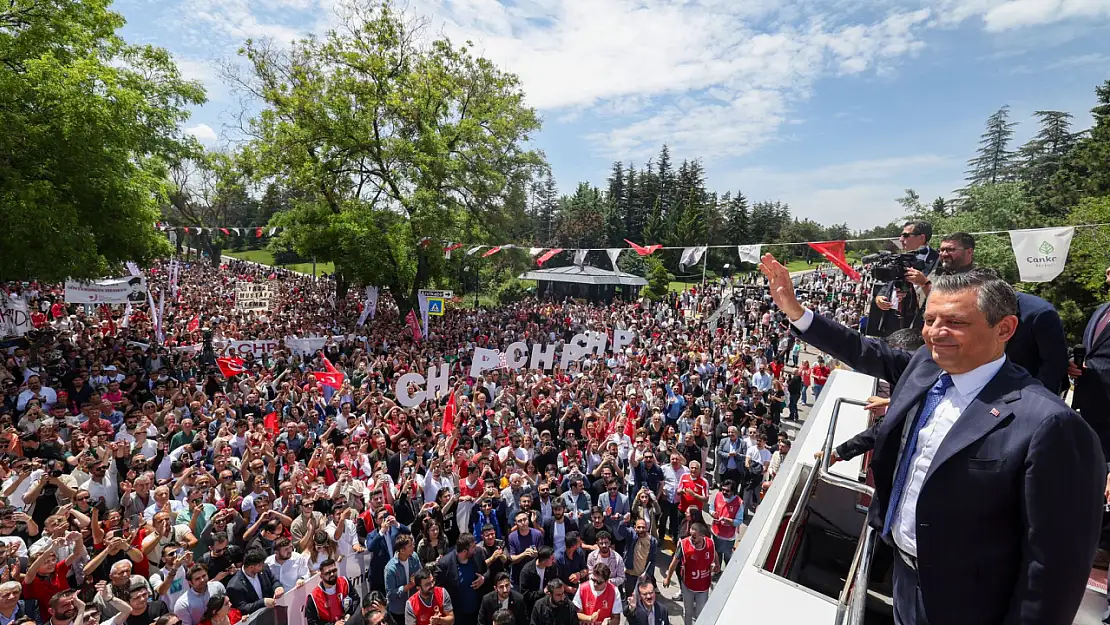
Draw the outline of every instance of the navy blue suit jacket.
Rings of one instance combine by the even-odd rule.
[[[1059,394],[1066,378],[1069,351],[1061,319],[1052,305],[1042,298],[1027,293],[1018,293],[1019,324],[1013,336],[1006,346],[1006,354],[1010,360],[1026,369],[1030,375],[1040,381],[1049,390],[1055,394]]]
[[[1019,367],[1008,361],[957,420],[934,457],[917,502],[917,546],[921,594],[929,621],[948,625],[1071,624],[1083,595],[1100,534],[1106,466],[1096,435],[1078,415]],[[878,429],[872,463],[876,491],[869,512],[869,525],[881,531],[902,445],[907,415],[917,416],[925,396],[942,372],[925,347],[913,353],[891,348],[880,340],[864,338],[855,331],[814,315],[812,326],[802,335],[802,339],[861,372],[895,383],[887,413]]]
[[[1098,322],[1110,304],[1102,304],[1092,316],[1084,332],[1083,343],[1087,351],[1083,373],[1076,381],[1072,405],[1095,430],[1103,442],[1104,453],[1110,457],[1110,402],[1110,330],[1105,331],[1098,336],[1093,336]]]

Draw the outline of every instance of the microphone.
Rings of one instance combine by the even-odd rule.
[[[1086,350],[1085,346],[1081,344],[1073,345],[1072,352],[1072,357],[1074,362],[1077,367],[1082,368],[1086,354]]]

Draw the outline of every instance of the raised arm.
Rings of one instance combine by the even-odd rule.
[[[892,348],[882,340],[865,337],[858,332],[814,314],[802,306],[795,294],[793,282],[787,269],[770,254],[765,254],[760,265],[760,270],[768,280],[772,297],[776,305],[782,310],[803,340],[860,372],[880,378],[895,385],[913,357],[913,352]]]

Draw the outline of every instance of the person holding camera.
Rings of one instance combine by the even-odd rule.
[[[932,234],[932,225],[924,221],[911,221],[904,224],[900,239],[903,254],[913,254],[920,269],[912,267],[906,268],[902,278],[891,280],[879,288],[879,293],[874,299],[874,305],[868,315],[869,323],[867,334],[874,336],[884,335],[905,327],[920,327],[923,322],[922,314],[926,293],[922,291],[929,281],[929,277],[936,269],[940,256],[939,252],[928,245]]]

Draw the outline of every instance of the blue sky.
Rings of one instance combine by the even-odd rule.
[[[797,217],[864,228],[900,217],[894,198],[912,186],[927,200],[960,188],[966,161],[973,153],[985,119],[1004,103],[1011,106],[1019,144],[1036,131],[1031,112],[1044,108],[1075,113],[1077,129],[1089,126],[1095,86],[1110,78],[1110,0],[412,0],[400,6],[428,20],[427,32],[475,42],[476,51],[521,76],[529,103],[540,111],[545,123],[534,144],[546,153],[561,190],[570,192],[580,180],[603,185],[614,159],[641,165],[668,142],[674,160],[701,158],[714,191],[740,190],[751,199],[788,201]],[[242,100],[219,81],[218,64],[235,61],[236,48],[247,38],[270,37],[280,44],[309,33],[322,34],[334,23],[342,0],[117,0],[114,8],[127,18],[126,39],[165,47],[173,53],[185,76],[203,81],[211,101],[195,111],[188,130],[209,146],[226,146],[235,141]]]

